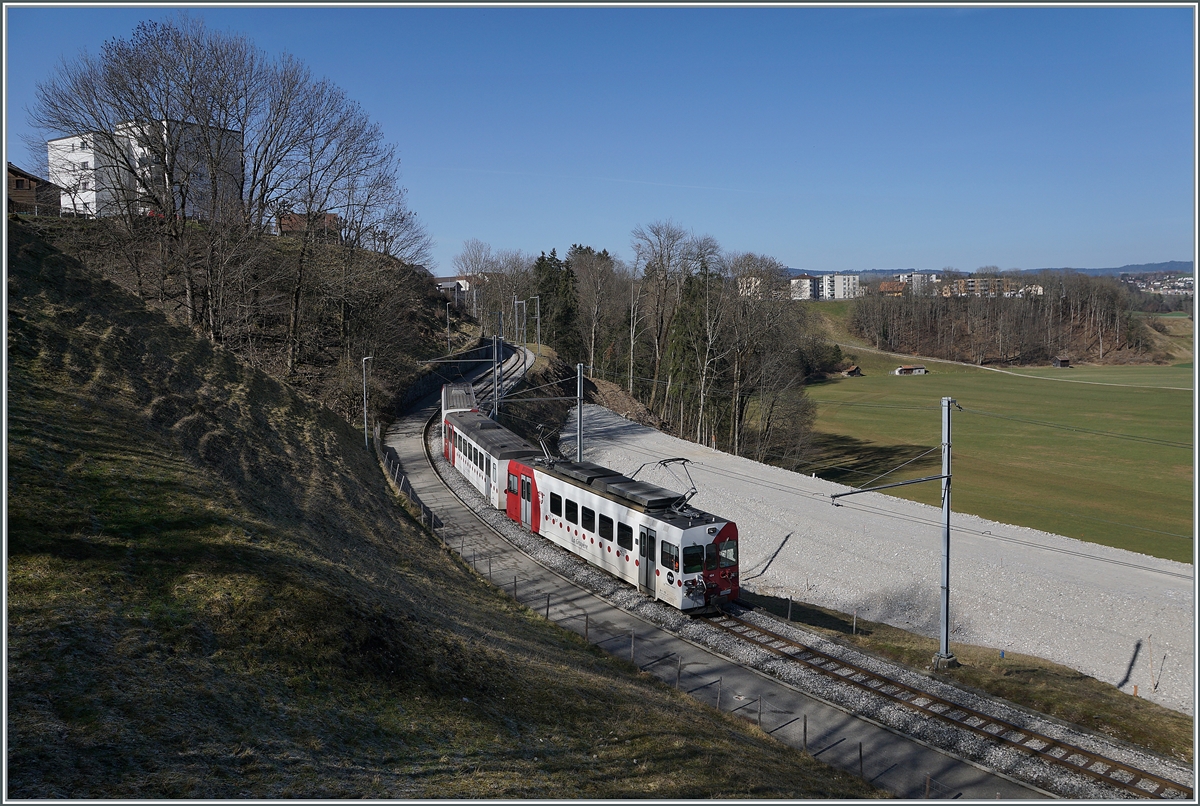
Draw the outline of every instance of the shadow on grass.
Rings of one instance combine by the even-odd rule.
[[[792,623],[847,634],[870,635],[872,631],[861,626],[856,627],[851,617],[814,607],[792,600],[790,607]],[[742,590],[739,599],[744,605],[760,609],[787,621],[789,612],[789,603],[788,598],[758,594]]]
[[[814,469],[819,478],[853,486],[859,486],[937,447],[936,445],[879,445],[850,436],[821,433],[813,433],[805,464]],[[939,452],[933,452],[907,466],[906,470],[919,470],[940,468],[941,457]],[[898,481],[903,477],[897,477],[889,480]]]

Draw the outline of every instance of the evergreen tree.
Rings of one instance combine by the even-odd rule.
[[[556,250],[552,249],[549,255],[542,252],[534,265],[534,276],[536,292],[541,300],[543,341],[554,349],[562,359],[573,363],[582,360],[583,353],[576,322],[578,306],[575,276],[568,263],[557,257]]]

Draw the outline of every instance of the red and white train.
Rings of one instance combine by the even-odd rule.
[[[653,484],[635,480],[591,462],[548,461],[540,450],[478,411],[470,384],[447,384],[442,390],[442,433],[444,458],[494,507],[505,512],[509,518],[657,599],[688,613],[704,612],[739,596],[737,524],[687,505],[684,496]]]

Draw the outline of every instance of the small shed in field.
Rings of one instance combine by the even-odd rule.
[[[1070,359],[1065,357],[1055,357],[1052,361],[1052,365],[1055,367],[1068,368],[1070,367]]]
[[[923,365],[903,365],[894,370],[894,375],[922,375],[927,374],[927,368]]]
[[[846,377],[861,377],[863,373],[858,365],[853,365],[846,370],[842,372],[842,375]]]

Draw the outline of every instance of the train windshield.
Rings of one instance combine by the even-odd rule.
[[[726,568],[736,566],[738,562],[737,541],[733,540],[727,540],[721,544],[719,549],[720,559],[720,568]]]
[[[701,572],[703,569],[704,551],[704,547],[699,545],[683,547],[683,572],[687,574]]]

